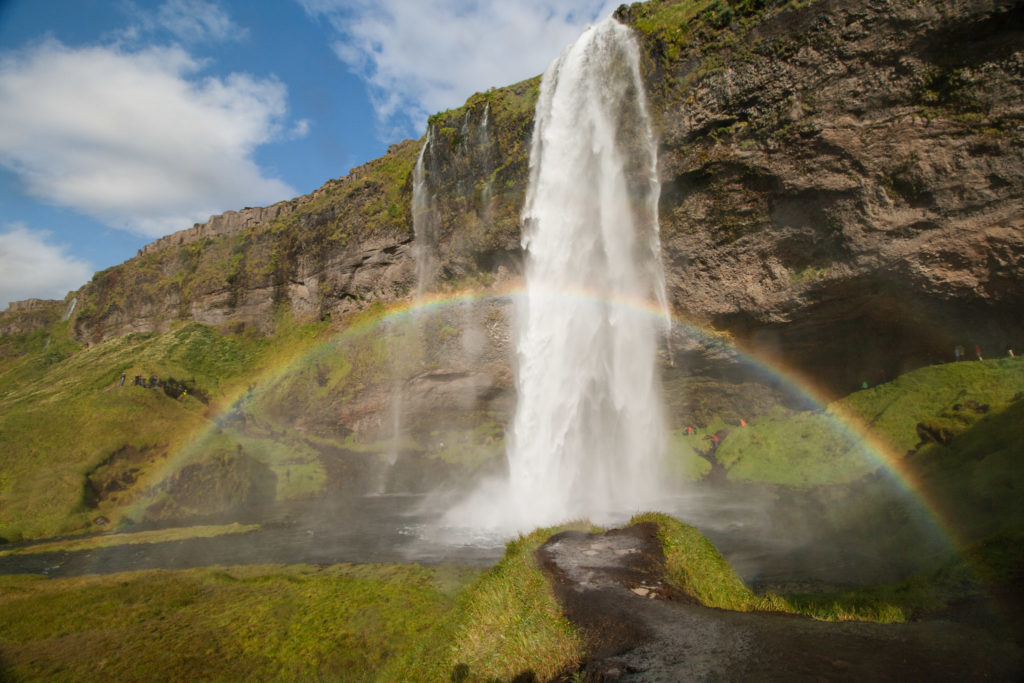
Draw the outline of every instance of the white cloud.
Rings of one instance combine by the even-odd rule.
[[[577,38],[587,25],[610,14],[619,0],[518,0],[421,0],[413,4],[405,0],[297,0],[311,16],[326,18],[339,36],[333,47],[337,56],[370,85],[370,95],[382,125],[391,132],[420,134],[429,114],[460,105],[471,93],[514,83],[543,72],[550,61]]]
[[[154,237],[206,220],[212,214],[237,207],[272,203],[298,194],[279,179],[265,177],[251,156],[257,146],[286,135],[287,91],[277,79],[259,80],[243,73],[221,77],[196,78],[201,64],[180,47],[154,48],[131,52],[112,47],[69,48],[54,40],[0,59],[0,164],[18,173],[30,193],[42,199],[78,210],[115,227]]]
[[[5,309],[10,302],[31,298],[63,298],[67,292],[78,288],[89,280],[94,270],[90,264],[67,254],[67,246],[48,243],[49,233],[32,231],[19,222],[8,226],[7,232],[0,233],[0,310]]]
[[[158,8],[155,22],[172,33],[182,42],[192,42],[238,40],[246,36],[247,31],[233,22],[228,14],[216,4],[202,0],[169,0]]]

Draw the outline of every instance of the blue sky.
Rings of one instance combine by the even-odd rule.
[[[205,0],[0,0],[0,310],[12,299],[59,298],[88,281],[94,271],[125,261],[147,242],[227,210],[266,205],[303,194],[385,152],[390,143],[423,135],[428,114],[460,105],[470,94],[535,76],[589,24],[609,14],[618,3],[603,0]]]

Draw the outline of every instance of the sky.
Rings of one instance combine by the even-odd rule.
[[[609,15],[619,2],[602,0],[49,0],[0,0],[0,311],[12,300],[62,297],[86,283],[95,272],[132,258],[144,244],[228,210],[264,206],[303,194],[386,152],[389,144],[424,135],[428,115],[461,105],[471,94],[536,76],[590,24]]]

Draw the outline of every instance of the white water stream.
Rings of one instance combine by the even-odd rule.
[[[643,94],[637,46],[630,30],[611,19],[591,28],[560,55],[544,74],[535,116],[530,183],[523,214],[523,244],[526,251],[526,295],[516,309],[517,411],[507,440],[508,479],[489,483],[446,517],[450,526],[521,532],[574,518],[612,522],[664,499],[662,468],[665,443],[661,389],[655,365],[659,337],[668,321],[658,233],[656,148]],[[651,308],[662,310],[663,318],[650,314]]]

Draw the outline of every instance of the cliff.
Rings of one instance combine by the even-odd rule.
[[[940,359],[950,359],[955,344],[979,345],[993,356],[1024,333],[1019,315],[1024,298],[1020,277],[1024,263],[1024,79],[1024,6],[1010,2],[936,3],[829,0],[775,13],[734,11],[705,11],[705,25],[676,34],[662,21],[671,4],[653,3],[619,10],[646,38],[652,97],[661,120],[662,232],[674,310],[731,332],[741,341],[821,379],[838,391]]]
[[[634,27],[641,41],[650,105],[660,133],[661,221],[664,260],[672,308],[681,317],[731,333],[738,341],[816,378],[838,393],[911,367],[950,357],[956,343],[999,353],[1023,334],[1024,260],[1024,7],[1007,0],[920,3],[914,0],[724,1],[682,2],[656,1],[620,7],[615,16]],[[513,276],[519,269],[519,216],[528,177],[528,150],[538,78],[473,96],[462,108],[431,116],[425,140],[399,143],[389,153],[306,196],[261,209],[234,211],[152,243],[126,264],[101,271],[80,292],[73,333],[86,344],[136,331],[163,331],[179,319],[268,332],[282,308],[303,319],[320,319],[408,296],[415,286],[412,174],[421,151],[430,215],[420,234],[433,288]]]
[[[37,330],[46,328],[56,322],[61,317],[61,312],[66,306],[65,302],[54,300],[29,299],[22,301],[11,302],[7,309],[0,316],[0,337],[25,335]]]
[[[74,320],[74,333],[82,342],[93,343],[136,331],[166,331],[174,321],[190,320],[237,329],[248,327],[269,333],[275,314],[285,307],[304,319],[317,319],[357,308],[361,301],[402,297],[412,285],[413,273],[410,250],[409,177],[419,148],[413,141],[393,145],[386,156],[353,170],[348,176],[328,182],[313,193],[265,208],[249,208],[212,217],[207,223],[167,236],[140,250],[138,256],[118,266],[99,272],[79,293],[80,305]]]

